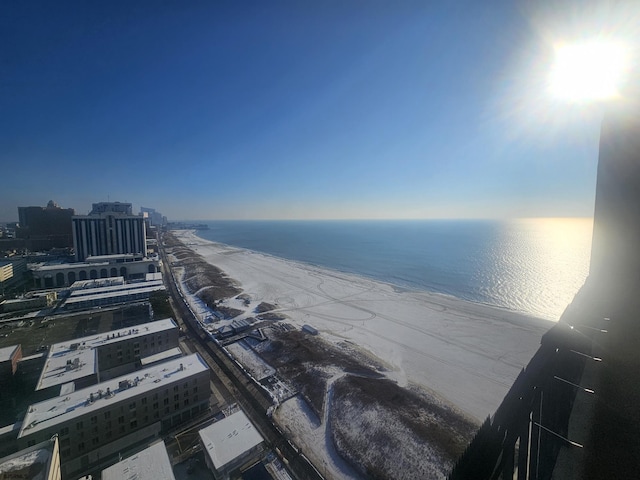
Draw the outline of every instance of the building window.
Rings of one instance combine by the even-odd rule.
[[[165,406],[169,404],[169,399],[167,398],[164,399],[164,404]]]
[[[188,383],[186,383],[183,385],[183,389],[186,389],[184,390],[188,389]]]
[[[110,418],[110,411],[108,411],[104,413],[104,416],[105,420]]]
[[[68,435],[69,433],[69,428],[67,427],[65,427],[60,430],[60,435],[63,436]]]
[[[92,440],[92,444],[94,445],[98,445],[99,443],[99,438],[95,437]]]
[[[153,398],[154,402],[156,400],[158,400],[158,395],[159,394],[155,393],[152,398]]]
[[[174,401],[177,401],[175,402],[179,401],[179,394],[175,394],[177,395],[174,395]]]
[[[132,420],[130,423],[130,428],[135,429],[133,428],[137,428],[137,420]]]
[[[78,444],[78,451],[82,452],[83,450],[84,452],[85,446],[84,442],[82,442]]]
[[[173,389],[174,392],[178,392],[179,390],[179,386],[177,385],[175,385]]]
[[[179,409],[179,403],[175,403],[174,407],[174,411],[175,411]]]
[[[196,385],[193,389],[193,393],[196,393],[198,391],[198,387]]]
[[[91,424],[93,425],[97,424],[97,416],[92,416],[90,420]]]
[[[185,406],[189,405],[189,400],[187,397],[184,401],[184,406]]]
[[[158,402],[154,402],[152,408],[153,406],[153,409],[157,410],[158,408]]]
[[[154,419],[158,419],[159,417],[159,412],[155,411],[157,412],[154,412],[153,417]]]
[[[147,403],[147,398],[142,398],[141,403],[142,405],[146,405]]]
[[[125,423],[124,422],[124,416],[120,416],[118,419],[118,423],[121,424]]]
[[[129,404],[129,409],[132,410],[136,408],[136,402],[133,402]]]
[[[83,426],[83,422],[82,421],[78,421],[80,422],[77,422],[76,427],[77,430],[82,430]]]

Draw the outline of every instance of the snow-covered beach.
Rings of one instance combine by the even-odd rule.
[[[204,240],[191,231],[176,231],[176,235],[183,243],[238,282],[254,304],[268,301],[289,317],[289,322],[300,326],[307,324],[317,328],[328,341],[349,341],[367,350],[388,364],[391,371],[388,376],[403,384],[414,382],[433,392],[444,400],[480,421],[494,412],[517,375],[538,348],[541,336],[552,324],[548,321],[432,293],[400,290],[390,285],[353,275],[346,274]]]

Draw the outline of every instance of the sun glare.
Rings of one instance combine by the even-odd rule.
[[[559,98],[575,102],[595,101],[616,98],[619,94],[619,87],[628,62],[627,53],[624,47],[618,43],[602,41],[593,41],[584,43],[569,45],[561,45],[556,48],[555,62],[552,69],[549,81],[549,88],[552,94]]]

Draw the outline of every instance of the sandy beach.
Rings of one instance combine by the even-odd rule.
[[[186,245],[239,283],[244,293],[250,296],[252,306],[268,301],[289,318],[287,322],[300,327],[305,324],[313,326],[329,341],[349,341],[369,351],[388,365],[388,376],[402,385],[417,383],[451,404],[480,421],[495,411],[513,381],[538,348],[541,336],[552,326],[551,322],[488,306],[476,304],[437,294],[403,290],[381,282],[212,242],[197,237],[193,231],[175,231],[176,236]],[[242,301],[232,299],[225,302],[231,307]]]

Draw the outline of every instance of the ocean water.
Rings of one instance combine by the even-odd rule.
[[[276,256],[364,276],[405,288],[438,292],[474,302],[493,305],[556,321],[582,285],[588,273],[593,223],[591,219],[526,219],[503,221],[475,220],[355,221],[205,221],[211,229],[198,231],[200,237],[213,241],[266,253]]]

